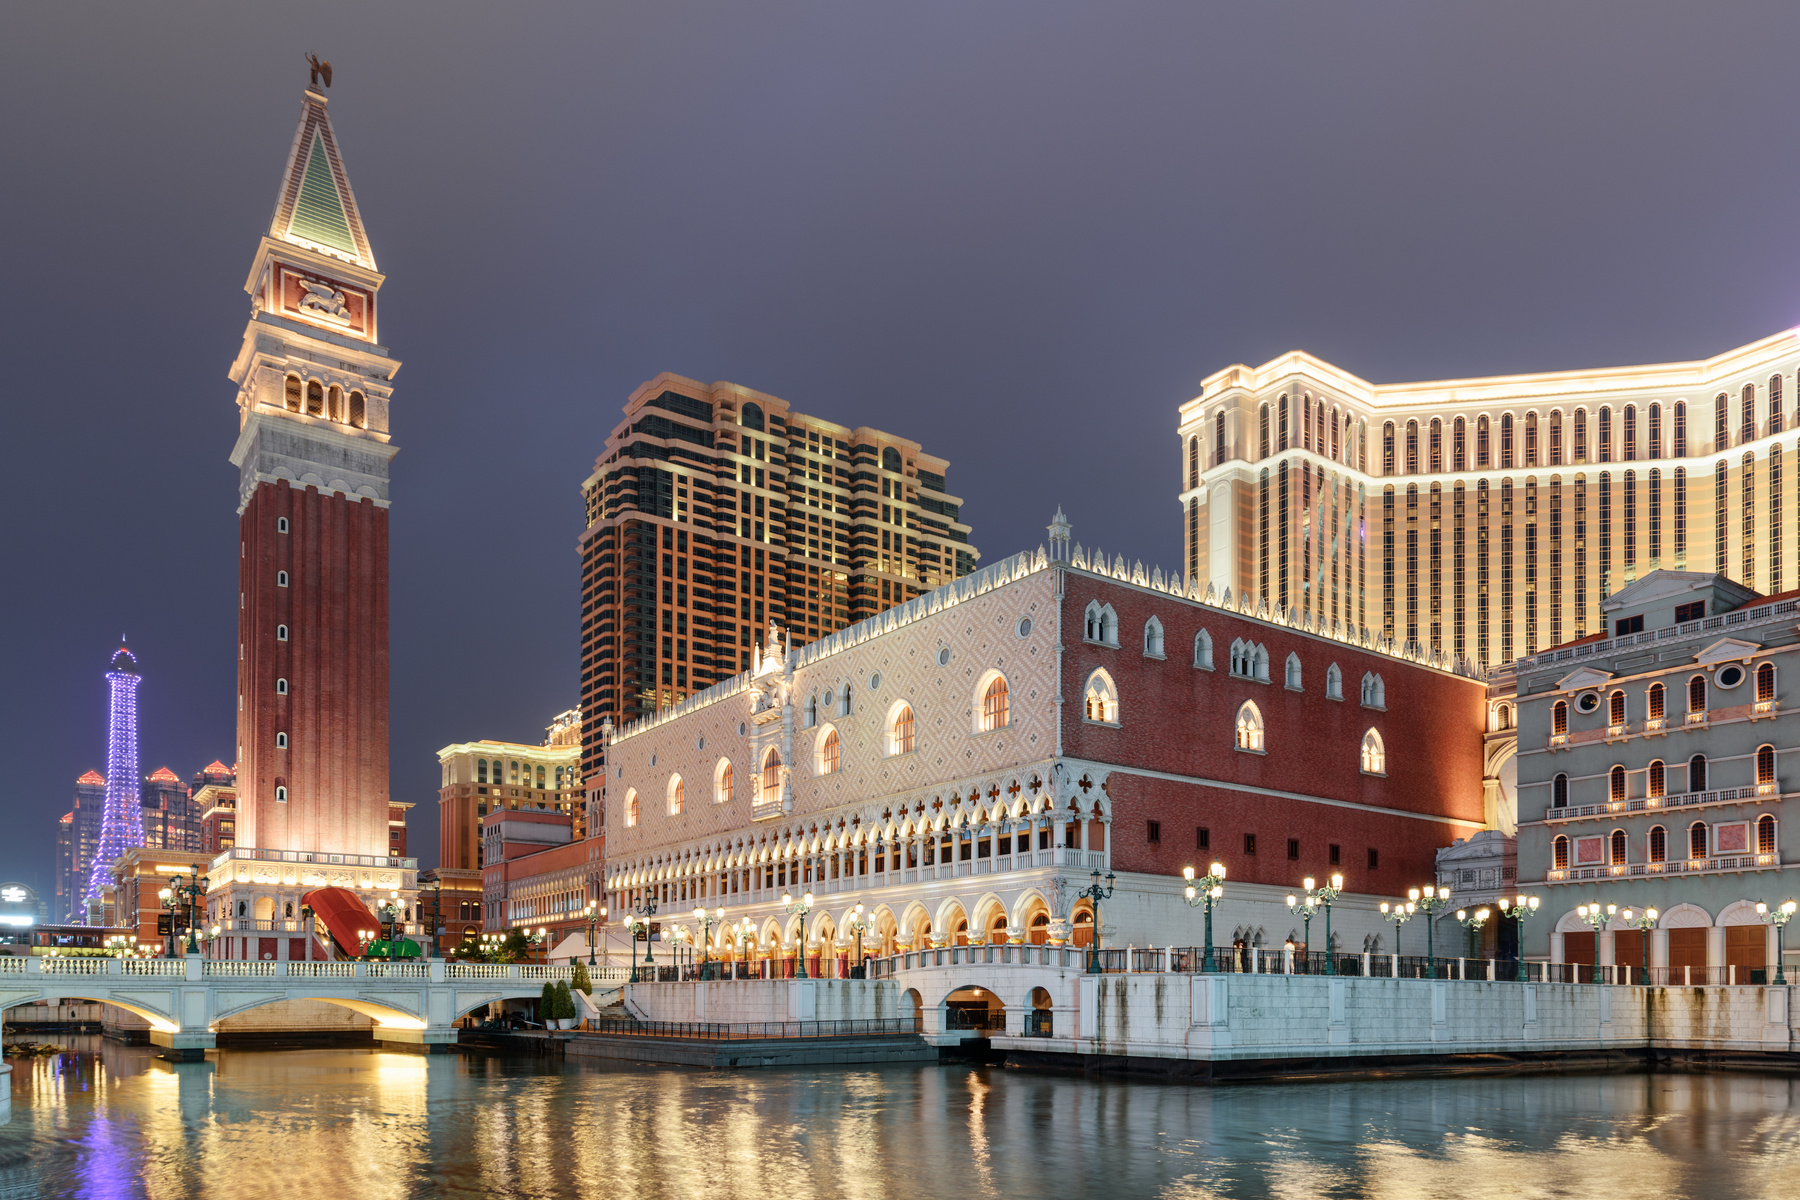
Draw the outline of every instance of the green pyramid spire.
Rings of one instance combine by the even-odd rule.
[[[289,228],[292,234],[353,255],[357,252],[342,199],[331,171],[322,136],[315,131]]]

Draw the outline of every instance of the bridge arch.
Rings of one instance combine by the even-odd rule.
[[[146,1005],[140,999],[124,1000],[111,996],[91,996],[59,987],[54,997],[40,994],[5,1004],[4,1011],[43,1000],[54,999],[77,1000],[89,1003],[109,1004],[130,1012],[148,1022],[154,1030],[166,1033],[178,1032],[181,1028],[175,1014]]]

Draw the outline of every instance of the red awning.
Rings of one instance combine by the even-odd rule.
[[[365,932],[374,931],[368,942],[379,936],[379,922],[366,905],[350,890],[337,887],[327,887],[306,893],[302,899],[331,934],[345,953],[360,958],[366,951],[365,941],[360,935]]]

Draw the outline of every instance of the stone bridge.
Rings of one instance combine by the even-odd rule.
[[[539,998],[544,982],[571,978],[571,965],[458,963],[439,959],[414,962],[272,962],[208,960],[192,954],[183,958],[153,959],[83,957],[0,957],[0,1009],[40,1001],[76,998],[115,1005],[148,1021],[152,1042],[171,1051],[170,1057],[197,1058],[216,1046],[216,1021],[266,1005],[293,1000],[314,1000],[342,1006],[373,1019],[376,1040],[441,1049],[457,1042],[456,1019],[496,1001]],[[612,976],[625,974],[622,968],[591,968],[597,993]]]

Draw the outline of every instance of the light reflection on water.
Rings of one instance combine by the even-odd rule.
[[[146,1049],[69,1037],[74,1054],[16,1062],[11,1120],[0,1128],[0,1197],[406,1200],[422,1197],[938,1198],[1042,1196],[1206,1200],[1217,1197],[1458,1197],[1792,1197],[1800,1191],[1800,1080],[1735,1075],[1486,1078],[1211,1088],[1087,1079],[955,1066],[864,1070],[703,1072],[674,1069],[564,1067],[538,1060],[353,1051],[223,1052],[207,1063],[167,1065]]]

